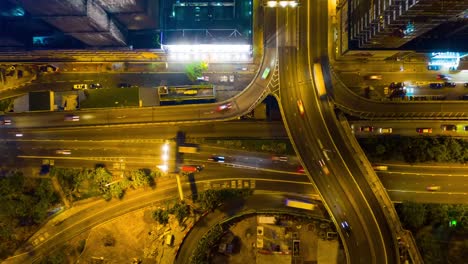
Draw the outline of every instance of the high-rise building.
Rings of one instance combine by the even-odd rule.
[[[417,37],[446,22],[465,19],[463,12],[468,9],[468,0],[348,0],[347,6],[348,10],[348,20],[349,48],[355,48],[372,49],[376,48],[381,49],[389,49],[398,48]]]

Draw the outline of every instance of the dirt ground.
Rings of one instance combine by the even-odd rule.
[[[293,238],[300,240],[300,257],[301,261],[309,263],[315,263],[318,258],[318,242],[320,238],[318,232],[324,231],[319,227],[320,221],[306,221],[302,219],[297,219],[287,216],[283,227],[274,225],[262,224],[257,224],[257,216],[252,216],[234,224],[230,229],[235,238],[233,243],[234,245],[232,254],[215,253],[210,262],[210,263],[219,264],[223,263],[235,264],[258,263],[271,263],[271,257],[278,258],[274,263],[290,263],[292,251],[289,255],[276,254],[272,255],[266,254],[258,255],[257,250],[254,246],[257,240],[257,226],[264,226],[264,245],[268,245],[267,241],[272,241],[276,244],[280,244],[283,251],[288,251],[288,247]],[[284,237],[280,234],[286,230]]]
[[[151,216],[156,207],[152,207],[133,212],[104,223],[83,234],[69,242],[63,249],[67,257],[68,263],[138,263],[137,259],[143,263],[147,263],[170,264],[174,263],[176,253],[188,228],[180,227],[174,216],[170,216],[169,225],[161,225],[154,220]],[[166,244],[166,238],[168,234],[174,235],[174,243],[170,246]],[[189,218],[184,222],[185,226],[190,226],[193,222],[193,218]],[[79,249],[85,242],[85,246],[80,256]]]

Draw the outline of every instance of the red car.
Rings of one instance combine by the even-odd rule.
[[[300,164],[297,170],[298,173],[305,173],[305,170],[304,169]]]
[[[374,127],[370,126],[362,126],[364,127],[360,127],[360,131],[363,132],[372,132],[374,131]]]

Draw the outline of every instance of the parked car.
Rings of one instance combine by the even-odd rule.
[[[379,131],[381,134],[391,134],[392,132],[392,128],[380,128]]]
[[[102,87],[103,86],[99,83],[94,83],[96,84],[90,84],[89,87],[91,89],[101,89]]]
[[[457,126],[452,124],[448,124],[450,125],[442,125],[441,127],[443,131],[455,131],[457,130]]]
[[[360,131],[363,132],[372,132],[374,131],[374,127],[370,126],[362,126],[361,128],[360,126]]]
[[[229,77],[229,81],[232,82],[236,81],[235,80],[235,76],[234,75],[230,75]]]
[[[137,85],[133,85],[128,83],[119,83],[118,87],[121,88],[127,88],[138,87]]]
[[[416,128],[416,132],[421,134],[425,133],[429,134],[432,133],[432,128]]]

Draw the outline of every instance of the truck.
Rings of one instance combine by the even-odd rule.
[[[285,204],[287,205],[285,206],[296,208],[308,210],[314,210],[315,206],[314,204],[307,202],[300,201],[291,199],[286,199]]]
[[[183,153],[198,153],[199,148],[197,147],[199,146],[179,146],[178,148],[178,152]]]
[[[181,171],[184,172],[189,173],[193,173],[201,171],[203,168],[203,166],[199,165],[184,165],[180,167]]]

